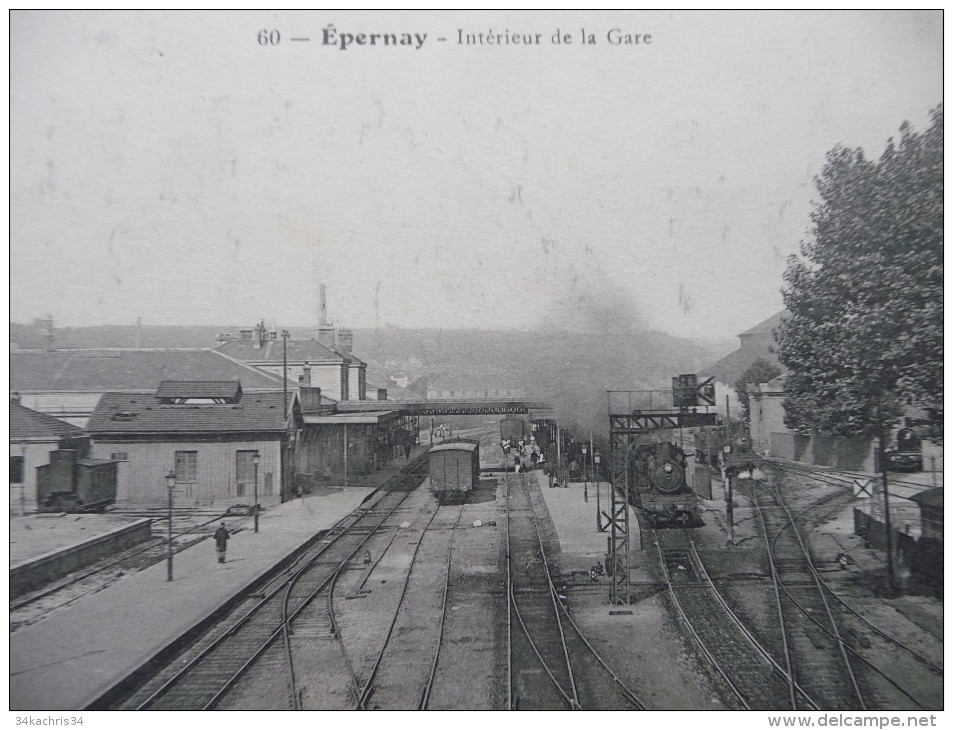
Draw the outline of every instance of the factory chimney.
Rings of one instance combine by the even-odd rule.
[[[335,340],[335,331],[333,325],[328,324],[326,302],[326,285],[322,282],[319,286],[319,317],[318,342],[329,348],[334,348]]]
[[[319,283],[319,327],[325,327],[327,323],[326,294],[326,285],[323,283]]]

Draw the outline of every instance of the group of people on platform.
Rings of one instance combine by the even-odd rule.
[[[521,439],[514,443],[509,439],[503,439],[500,444],[504,457],[504,463],[508,464],[512,455],[513,471],[517,472],[544,468],[545,462],[545,456],[536,444],[535,437],[530,437],[529,442]]]

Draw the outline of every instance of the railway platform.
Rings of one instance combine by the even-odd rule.
[[[611,508],[610,485],[606,482],[569,482],[567,487],[549,488],[549,479],[541,469],[534,472],[558,537],[565,570],[587,572],[593,564],[603,562],[607,551],[607,532],[599,530],[597,523],[597,507],[601,507],[602,512],[608,513]],[[630,507],[630,538],[635,546],[639,545],[639,526],[635,513]],[[607,519],[600,515],[602,525],[607,525]]]
[[[222,606],[261,580],[274,566],[293,555],[321,531],[328,528],[366,501],[408,462],[400,458],[392,466],[361,479],[364,486],[322,490],[323,494],[292,500],[261,514],[259,532],[255,534],[250,516],[229,539],[226,563],[218,565],[214,543],[207,539],[174,555],[172,581],[168,582],[166,561],[125,576],[106,589],[88,595],[33,625],[18,630],[10,636],[10,710],[84,710],[128,676],[147,666],[164,649],[209,619]],[[427,448],[416,447],[411,460]]]

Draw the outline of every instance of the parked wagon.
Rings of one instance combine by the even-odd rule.
[[[50,453],[50,464],[37,467],[37,499],[39,512],[78,512],[101,511],[116,501],[118,461],[80,458],[75,450],[60,449]]]
[[[440,504],[462,503],[479,484],[480,474],[479,442],[471,440],[456,440],[435,445],[429,451],[430,487]]]
[[[505,416],[500,421],[500,437],[501,441],[508,439],[514,444],[520,440],[529,440],[531,433],[530,425],[526,418],[517,416]]]

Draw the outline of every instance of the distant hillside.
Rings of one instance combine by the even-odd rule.
[[[517,388],[553,403],[557,416],[565,421],[576,421],[583,429],[605,432],[606,389],[655,389],[680,372],[697,372],[725,353],[659,332],[606,335],[551,331],[416,330],[391,328],[353,329],[355,353],[369,364],[369,383],[383,386],[382,377],[393,374],[385,363],[418,362],[425,373],[446,384],[499,383],[501,387]],[[239,326],[105,326],[54,329],[53,348],[112,347],[215,347],[217,334],[223,331],[237,333]],[[11,324],[11,342],[22,348],[46,348],[45,332],[38,326]],[[291,328],[293,338],[317,337],[317,329]]]

